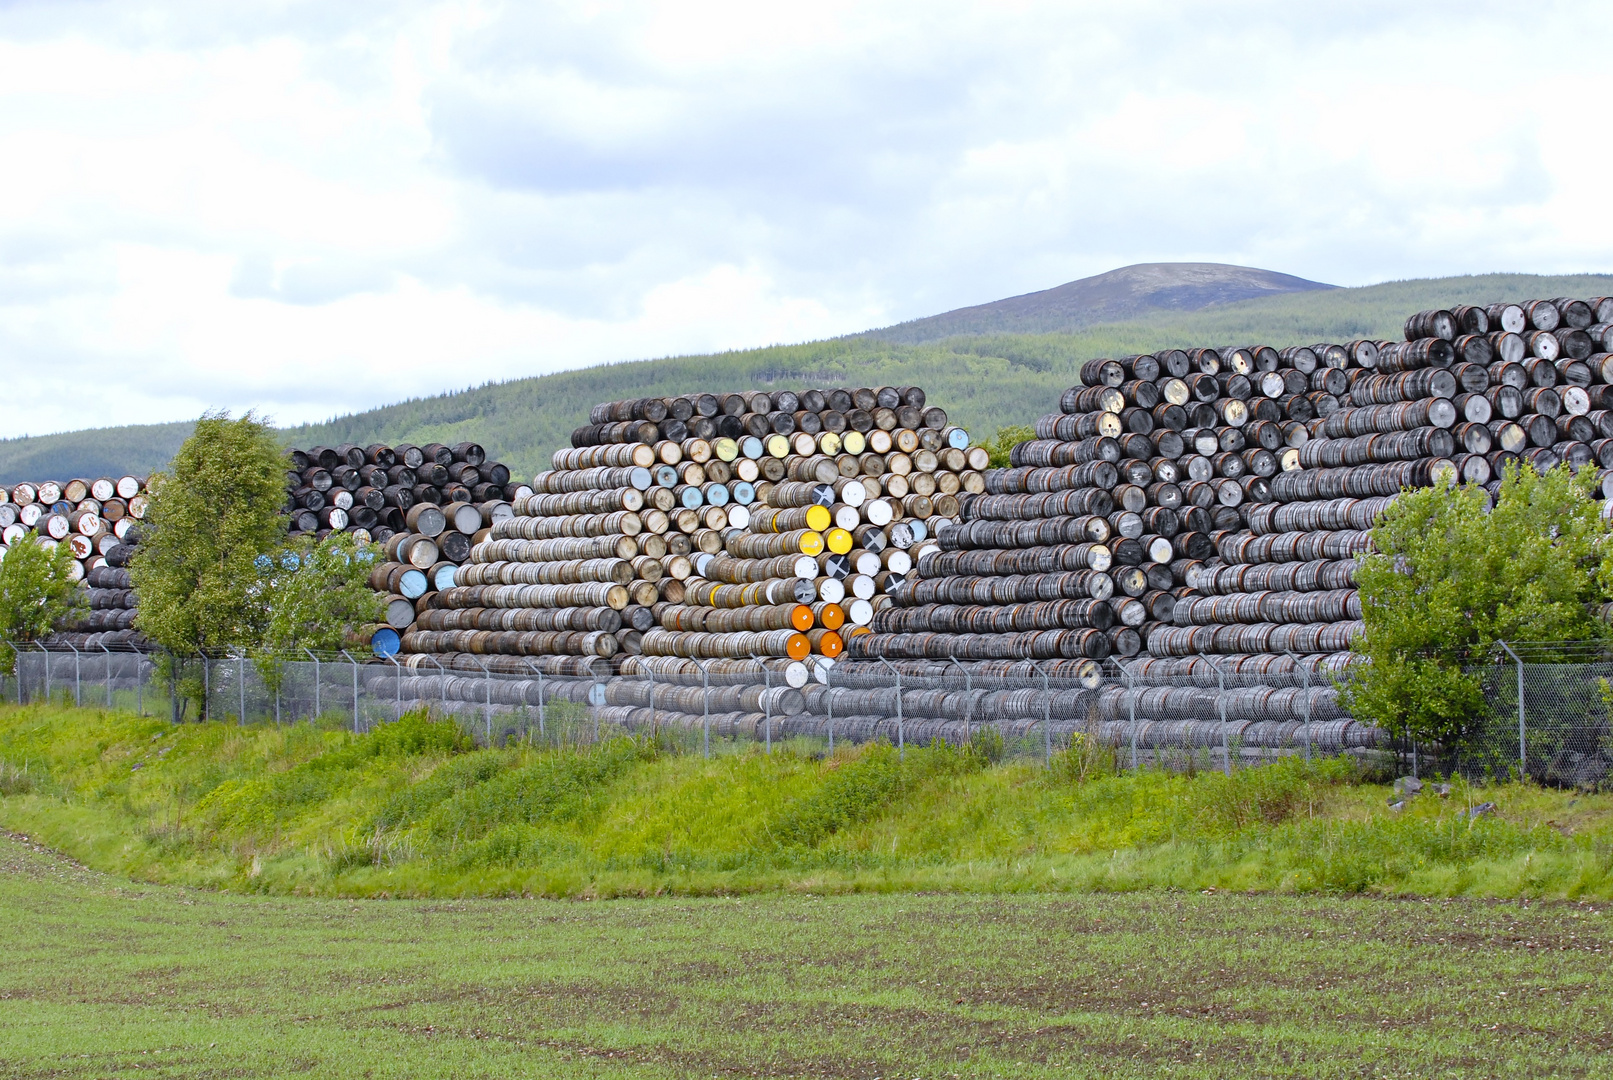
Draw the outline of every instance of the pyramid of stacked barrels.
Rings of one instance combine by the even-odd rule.
[[[901,671],[915,691],[903,701],[915,730],[956,737],[995,686],[1034,686],[1036,674],[1076,675],[1080,664],[1114,656],[1124,677],[1099,688],[1090,675],[1073,690],[997,694],[993,718],[1109,724],[1115,742],[1136,740],[1136,726],[1170,722],[1153,737],[1216,745],[1228,720],[1238,721],[1244,744],[1292,745],[1299,724],[1323,747],[1371,746],[1378,734],[1342,714],[1326,678],[1351,664],[1350,642],[1363,630],[1354,559],[1371,550],[1370,527],[1402,490],[1464,480],[1496,491],[1508,463],[1613,469],[1613,298],[1562,299],[1421,312],[1406,321],[1404,341],[1184,350],[1089,362],[1032,439],[1013,448],[1011,468],[986,473],[986,493],[961,498],[958,522],[937,529],[936,543],[848,652],[885,665],[842,663],[832,688],[810,688],[807,710],[856,718],[881,735],[889,725],[891,673]],[[927,689],[951,686],[972,669],[974,694]]]
[[[74,559],[71,569],[84,593],[77,617],[59,627],[46,644],[85,649],[145,647],[147,639],[132,628],[137,606],[126,566],[140,538],[140,523],[146,508],[145,482],[141,477],[130,476],[20,483],[0,489],[0,558],[12,546],[27,539],[68,546]]]
[[[507,466],[488,460],[484,449],[474,442],[456,444],[344,445],[288,450],[286,512],[290,535],[327,536],[345,531],[361,542],[379,544],[381,559],[371,572],[370,587],[388,595],[384,625],[366,628],[362,635],[378,656],[397,653],[401,635],[415,625],[420,613],[434,608],[439,590],[451,586],[453,570],[468,560],[473,545],[487,536],[490,525],[512,514],[511,501],[531,492],[527,485],[512,482]]]
[[[956,521],[960,499],[984,492],[987,455],[915,386],[646,397],[598,405],[525,496],[514,498],[511,517],[497,521],[401,642],[409,667],[423,673],[395,692],[408,698],[483,701],[485,686],[445,672],[495,670],[522,677],[494,688],[508,706],[590,690],[581,684],[539,687],[542,676],[619,676],[594,693],[611,719],[632,725],[715,723],[718,731],[753,731],[769,717],[800,713],[811,667],[828,667],[872,622],[934,544],[935,530]]]

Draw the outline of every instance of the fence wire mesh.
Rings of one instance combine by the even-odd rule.
[[[1536,781],[1554,786],[1604,787],[1613,779],[1613,659],[1558,663],[1527,662],[1530,652],[1519,650],[1519,660],[1506,656],[1484,670],[1482,683],[1486,706],[1465,740],[1451,753],[1455,770],[1473,776],[1521,773]]]
[[[1545,653],[1523,647],[1480,669],[1485,706],[1460,745],[1443,747],[1389,740],[1381,730],[1351,718],[1339,704],[1336,680],[1349,672],[1341,660],[1327,657],[1197,658],[1069,663],[921,661],[896,665],[844,664],[818,669],[805,685],[790,685],[782,673],[554,676],[540,670],[508,671],[360,660],[344,654],[262,666],[250,657],[176,658],[140,652],[51,650],[21,646],[14,675],[0,684],[0,696],[19,703],[46,699],[186,720],[287,724],[305,721],[363,732],[415,710],[453,719],[481,746],[586,744],[624,735],[653,738],[666,749],[707,754],[790,743],[815,752],[881,738],[903,748],[937,741],[981,747],[994,757],[1050,763],[1060,753],[1105,760],[1117,768],[1232,769],[1288,756],[1352,755],[1378,768],[1409,773],[1457,772],[1476,777],[1522,773],[1539,783],[1588,787],[1613,783],[1613,659],[1598,647]]]

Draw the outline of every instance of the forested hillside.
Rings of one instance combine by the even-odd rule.
[[[522,476],[539,470],[596,401],[699,390],[778,386],[919,384],[960,423],[982,436],[1010,423],[1027,423],[1055,406],[1059,392],[1073,382],[1078,363],[1092,357],[1207,344],[1290,344],[1372,337],[1399,339],[1405,315],[1425,308],[1502,299],[1613,294],[1613,275],[1541,276],[1496,274],[1394,282],[1359,288],[1301,292],[1053,334],[964,336],[917,345],[891,343],[863,335],[798,345],[614,364],[501,383],[415,400],[283,431],[287,444],[475,440]],[[181,441],[189,424],[171,424],[78,432],[0,442],[0,481],[146,470],[160,465]]]

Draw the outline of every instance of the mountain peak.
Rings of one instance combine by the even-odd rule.
[[[1151,310],[1197,310],[1209,306],[1277,294],[1332,289],[1330,285],[1263,269],[1215,263],[1146,263],[1127,266],[1044,290],[970,307],[867,332],[866,337],[911,344],[963,334],[1008,333],[1045,333],[1070,330],[1097,323],[1128,319]]]

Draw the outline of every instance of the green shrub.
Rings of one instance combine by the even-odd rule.
[[[1609,530],[1590,494],[1597,472],[1587,468],[1575,477],[1565,464],[1540,476],[1526,465],[1508,467],[1495,507],[1486,511],[1487,494],[1473,485],[1406,492],[1394,502],[1372,534],[1377,553],[1361,559],[1358,574],[1366,633],[1355,646],[1369,661],[1342,688],[1343,703],[1355,716],[1374,721],[1393,735],[1458,742],[1484,708],[1476,671],[1495,641],[1559,642],[1605,637],[1611,629],[1590,615],[1589,605],[1607,598],[1611,584]]]

